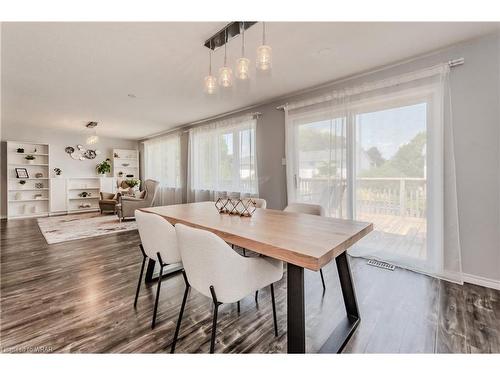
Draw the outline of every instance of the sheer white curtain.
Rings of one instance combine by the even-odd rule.
[[[434,67],[376,82],[348,88],[308,100],[290,104],[286,107],[287,185],[289,201],[320,203],[329,215],[373,222],[374,231],[350,250],[351,255],[384,260],[406,268],[456,282],[462,282],[457,200],[448,63]]]
[[[258,196],[258,190],[257,167],[255,149],[255,141],[256,119],[251,115],[247,115],[215,122],[189,130],[188,175],[187,193],[189,202],[214,200],[219,196],[228,195],[237,197],[244,196]]]
[[[160,187],[154,203],[155,206],[162,205],[178,204],[182,202],[182,189],[180,169],[180,138],[181,134],[178,132],[151,139],[144,142],[144,175],[146,179],[152,179],[160,182]]]

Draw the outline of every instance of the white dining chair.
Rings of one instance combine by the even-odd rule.
[[[147,258],[158,261],[160,268],[152,321],[152,328],[155,328],[157,311],[162,280],[163,268],[170,264],[182,262],[177,245],[177,238],[175,228],[166,220],[160,216],[152,213],[148,213],[138,210],[134,211],[135,216],[141,241],[140,248],[143,256],[143,260],[134,303],[134,308],[136,307],[142,279],[145,263]]]
[[[251,198],[256,204],[256,208],[261,208],[265,209],[267,206],[267,201],[265,199],[261,198]]]
[[[291,212],[307,214],[320,216],[324,216],[324,211],[322,206],[316,204],[300,203],[291,203],[283,210],[287,212]],[[323,289],[326,290],[326,287],[323,274],[322,269],[320,269],[320,273]]]
[[[214,306],[211,336],[210,353],[214,353],[216,333],[218,308],[222,303],[234,303],[257,290],[270,286],[272,303],[275,336],[278,336],[278,332],[275,301],[273,284],[281,279],[283,275],[283,265],[281,261],[266,257],[255,257],[249,258],[243,257],[233,251],[229,245],[219,237],[208,231],[193,228],[177,223],[176,228],[179,249],[184,267],[183,272],[186,287],[170,352],[174,353],[189,290],[191,286],[200,293],[212,299]]]

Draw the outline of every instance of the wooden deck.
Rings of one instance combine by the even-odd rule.
[[[423,260],[427,257],[426,244],[426,219],[414,217],[402,217],[398,215],[376,214],[370,214],[362,213],[358,215],[357,220],[371,222],[374,224],[374,231],[359,243],[372,247],[378,252],[389,252]]]

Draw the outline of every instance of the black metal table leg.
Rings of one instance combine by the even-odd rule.
[[[146,272],[145,281],[147,283],[152,282],[153,280],[153,275],[156,262],[154,259],[149,258],[148,260],[148,264]]]
[[[338,256],[337,255],[336,261],[344,302],[346,309],[346,317],[340,322],[327,340],[323,345],[320,350],[321,353],[341,353],[343,349],[359,324],[360,319],[354,287],[348,259],[346,252],[344,252]]]
[[[158,281],[159,273],[154,273],[155,266],[156,262],[154,259],[149,258],[147,266],[145,280],[144,278],[145,283],[150,283],[154,281]],[[165,277],[180,271],[182,270],[182,265],[183,264],[180,263],[176,264],[172,264],[165,267],[164,268],[162,277]]]
[[[304,290],[304,269],[305,268],[288,263],[287,266],[287,341],[288,353],[305,353],[305,313]]]

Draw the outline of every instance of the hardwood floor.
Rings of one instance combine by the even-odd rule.
[[[0,347],[3,352],[87,352],[168,353],[184,289],[184,283],[179,273],[163,280],[156,329],[150,328],[156,283],[142,287],[137,309],[132,306],[142,257],[138,248],[139,238],[136,231],[109,235],[97,238],[47,245],[34,219],[1,222],[1,265]],[[500,352],[500,291],[467,284],[460,286],[400,269],[392,272],[368,266],[365,260],[352,258],[351,263],[361,316],[361,323],[343,352],[361,353],[466,352]],[[261,290],[257,305],[252,295],[242,301],[240,315],[235,304],[220,307],[216,353],[280,353],[286,351],[286,287],[285,278],[276,285],[279,338],[274,338],[270,294],[270,290]],[[333,262],[324,268],[327,289],[324,295],[318,273],[306,271],[306,331],[309,352],[317,351],[328,336],[340,316],[345,313],[335,267]],[[208,353],[211,323],[211,300],[191,289],[175,353]]]

